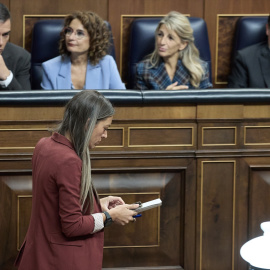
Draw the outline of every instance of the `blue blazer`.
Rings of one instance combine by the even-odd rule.
[[[98,64],[94,66],[88,61],[87,70],[85,85],[84,89],[90,89],[94,90],[105,89],[126,89],[124,84],[122,82],[115,62],[112,56],[106,55]],[[71,74],[71,62],[70,57],[66,56],[63,57],[59,56],[52,59],[42,63],[43,74],[42,78],[41,87],[46,90],[59,90],[72,89]]]

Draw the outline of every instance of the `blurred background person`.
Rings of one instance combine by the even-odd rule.
[[[237,51],[232,65],[232,69],[228,79],[228,88],[270,88],[270,48],[269,50],[270,42],[270,15],[268,21],[266,25],[266,29],[267,41],[256,44]]]
[[[122,82],[115,61],[112,56],[108,55],[109,44],[109,30],[105,22],[96,14],[90,11],[76,11],[65,18],[64,27],[61,33],[59,50],[60,55],[42,64],[43,72],[41,87],[46,90],[69,89],[125,89],[125,86]]]
[[[30,53],[18,46],[14,44],[9,42],[10,35],[11,29],[11,16],[9,11],[6,6],[0,3],[0,90],[31,90],[30,77],[30,72],[31,62],[30,64],[31,57]]]
[[[144,60],[137,64],[136,69],[136,88],[142,90],[178,90],[185,89],[208,88],[213,87],[209,80],[209,69],[207,63],[201,60],[199,56],[199,52],[194,43],[193,30],[187,17],[180,13],[175,11],[172,11],[160,21],[155,33],[156,39],[154,52],[148,56],[146,60]]]

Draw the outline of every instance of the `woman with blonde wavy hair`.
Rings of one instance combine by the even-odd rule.
[[[49,90],[77,89],[81,90],[88,89],[125,89],[125,86],[122,82],[115,62],[112,56],[108,55],[108,52],[110,44],[109,39],[110,35],[107,23],[95,13],[90,11],[76,11],[65,18],[63,30],[60,34],[59,56],[47,61],[42,64],[43,74],[41,85],[42,89]]]
[[[136,88],[142,90],[175,90],[201,88],[210,88],[212,85],[209,80],[209,69],[207,63],[201,60],[199,56],[199,52],[194,43],[193,30],[187,17],[180,13],[175,11],[172,11],[161,20],[158,25],[155,34],[156,40],[154,52],[145,59],[136,65]]]
[[[112,223],[123,225],[136,220],[133,216],[138,213],[132,209],[138,208],[139,204],[125,204],[121,197],[109,196],[100,199],[95,189],[91,175],[90,150],[96,147],[108,134],[108,129],[111,124],[114,113],[114,109],[111,103],[99,92],[92,90],[81,91],[72,98],[66,106],[63,119],[57,129],[50,137],[42,138],[37,144],[34,151],[32,161],[32,176],[33,188],[32,209],[29,227],[15,264],[21,270],[42,270],[55,269],[62,270],[75,269],[86,270],[93,269],[97,270],[102,269],[104,234],[104,228]]]

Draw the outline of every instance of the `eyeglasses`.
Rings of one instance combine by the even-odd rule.
[[[78,40],[80,40],[86,37],[86,35],[84,31],[82,30],[76,30],[75,32],[75,36],[76,36]],[[74,30],[72,28],[68,27],[67,26],[64,30],[65,36],[71,37],[70,36],[73,34]]]

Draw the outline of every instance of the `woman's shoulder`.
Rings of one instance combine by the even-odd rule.
[[[56,57],[46,61],[41,64],[46,67],[48,66],[52,66],[56,64],[61,62],[62,61],[62,57],[60,55]]]
[[[150,66],[150,59],[146,58],[148,59],[144,59],[137,63],[136,65],[139,66],[146,66],[146,67]]]
[[[136,64],[136,68],[137,72],[145,72],[149,70],[150,69],[152,69],[150,61],[150,59],[145,59],[141,61]]]
[[[204,70],[208,70],[208,62],[204,61],[205,60],[200,59],[200,63],[203,69]]]
[[[115,60],[112,56],[107,54],[107,55],[104,56],[100,61],[101,64],[106,64],[111,62],[115,62]]]
[[[114,58],[110,55],[106,55],[95,65],[93,66],[90,62],[90,66],[95,67],[93,68],[97,68],[99,67],[103,70],[110,70],[112,68],[117,68],[117,66]]]

